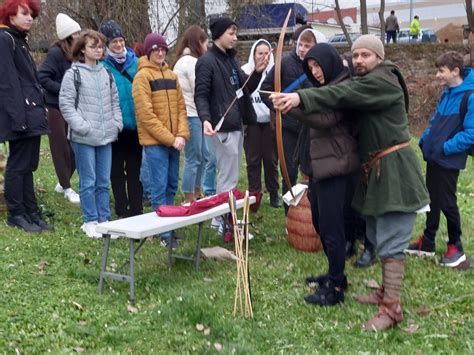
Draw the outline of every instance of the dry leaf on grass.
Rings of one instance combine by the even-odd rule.
[[[127,311],[130,313],[134,313],[132,314],[138,313],[138,308],[135,307],[129,304],[127,307]]]
[[[197,325],[196,323],[196,329],[198,332],[202,332],[206,329],[205,328],[203,324],[198,323]]]
[[[75,351],[77,353],[82,353],[86,350],[85,349],[81,347],[77,347],[72,350]]]
[[[45,268],[49,265],[47,261],[42,260],[37,264],[37,268],[40,273],[44,272]]]
[[[221,351],[223,347],[220,343],[214,343],[214,347],[216,351]]]
[[[419,327],[412,318],[407,321],[407,327],[403,329],[406,333],[411,334],[412,334],[416,333]]]
[[[380,286],[377,281],[373,280],[375,279],[369,279],[366,285],[369,288],[375,289],[379,289],[380,287]]]
[[[206,328],[203,333],[205,336],[209,336],[211,332],[210,328]]]
[[[72,303],[75,307],[77,310],[82,311],[83,311],[83,306],[80,304],[74,301],[72,301]]]
[[[429,315],[431,313],[431,309],[427,306],[425,305],[421,305],[415,312],[419,315],[424,316]]]

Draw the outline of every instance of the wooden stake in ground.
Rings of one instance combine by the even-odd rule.
[[[238,221],[236,205],[236,200],[232,191],[229,194],[229,205],[233,227],[237,274],[236,277],[236,286],[233,315],[236,316],[239,307],[240,314],[247,318],[253,318],[253,313],[251,300],[248,255],[249,248],[248,239],[248,227],[250,204],[248,190],[245,195],[242,220]]]

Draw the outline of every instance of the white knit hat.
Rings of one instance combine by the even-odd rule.
[[[68,15],[61,13],[59,13],[56,18],[56,25],[57,35],[60,40],[66,39],[67,38],[73,34],[82,30],[79,24],[70,17]]]

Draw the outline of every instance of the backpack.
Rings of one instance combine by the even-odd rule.
[[[81,83],[81,77],[79,69],[77,66],[72,66],[71,68],[73,72],[74,76],[74,86],[76,90],[75,105],[74,104],[76,111],[78,107],[79,97],[79,91]],[[104,67],[109,77],[109,83],[110,91],[112,88],[113,78],[112,74],[108,68]]]
[[[468,102],[470,95],[474,93],[474,90],[470,90],[466,91],[462,99],[460,107],[460,116],[463,123],[466,115],[468,107]],[[471,145],[470,149],[468,149],[468,154],[472,156],[474,156],[474,145]]]

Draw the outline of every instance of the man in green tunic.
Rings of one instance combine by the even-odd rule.
[[[390,62],[384,60],[384,48],[382,42],[373,35],[363,35],[356,40],[352,47],[353,64],[357,76],[352,81],[339,85],[305,89],[289,94],[274,94],[270,96],[276,109],[287,112],[298,105],[306,113],[348,109],[355,111],[355,116],[359,122],[359,146],[363,172],[363,176],[356,190],[352,206],[365,216],[367,224],[367,236],[376,247],[376,251],[382,261],[383,283],[381,287],[376,293],[357,297],[358,301],[365,304],[379,304],[379,313],[362,326],[368,330],[383,330],[402,322],[403,315],[400,305],[400,294],[405,265],[404,249],[408,246],[417,212],[427,207],[429,198],[418,159],[414,151],[409,145],[410,135],[408,129],[408,95],[404,79],[397,66]]]

